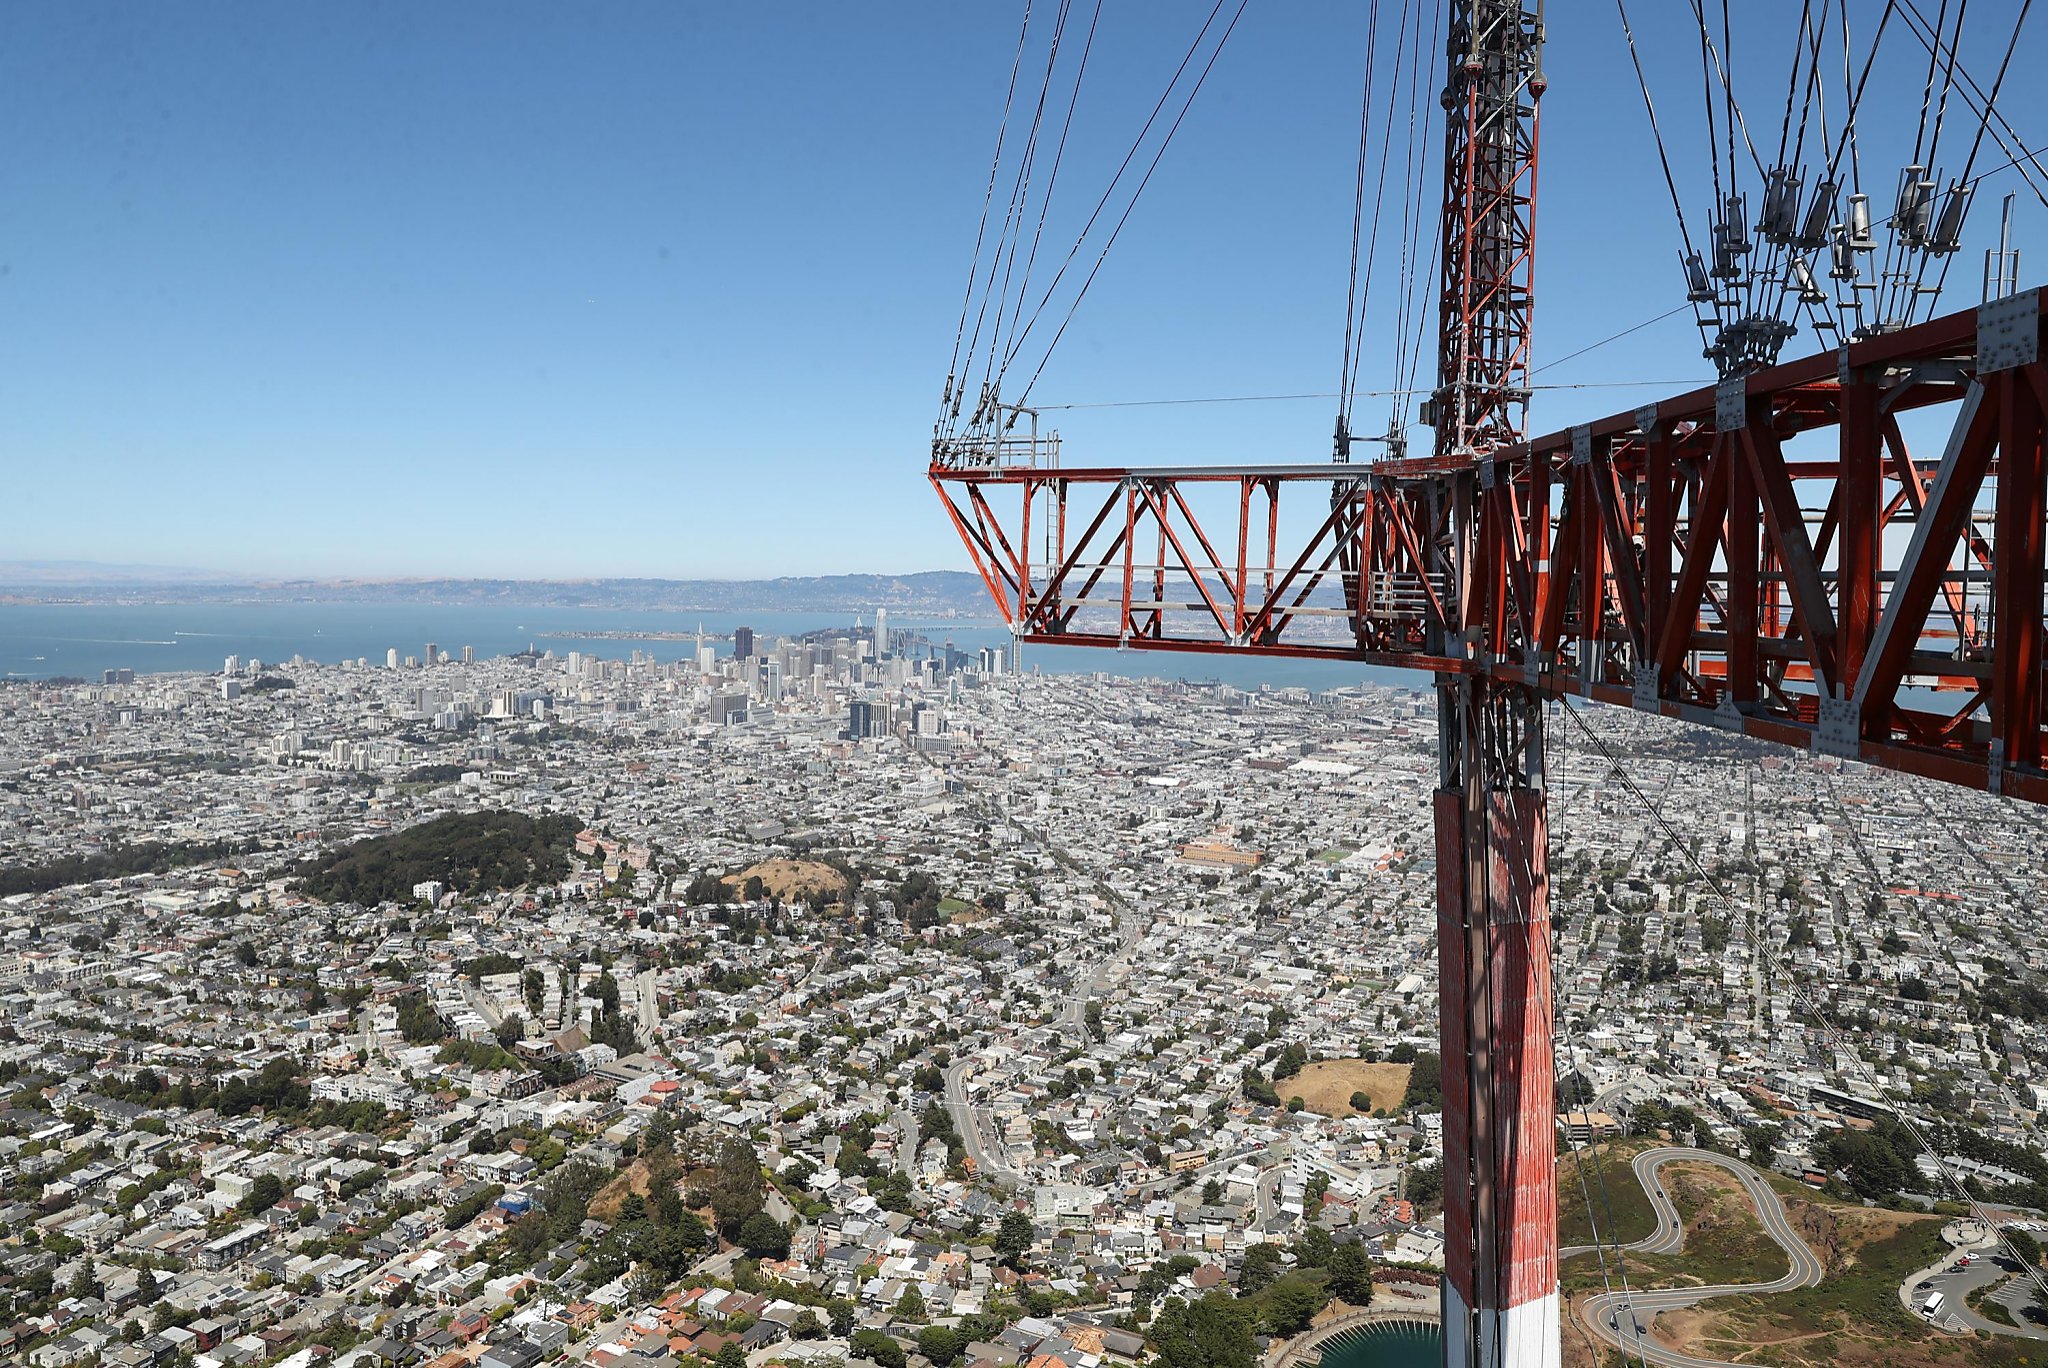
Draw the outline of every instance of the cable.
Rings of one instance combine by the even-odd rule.
[[[1053,70],[1059,66],[1059,43],[1067,34],[1067,14],[1073,10],[1073,0],[1059,0],[1059,12],[1053,16],[1053,38],[1044,57],[1044,78],[1038,82],[1038,101],[1030,119],[1030,137],[1024,138],[1024,156],[1018,160],[1018,175],[1010,194],[1010,217],[1004,218],[1004,230],[1010,241],[1010,250],[1004,259],[1004,284],[995,296],[995,330],[989,334],[989,355],[981,373],[984,390],[995,375],[995,355],[1004,337],[1004,320],[1010,310],[1010,280],[1018,261],[1018,244],[1024,235],[1024,215],[1030,212],[1030,177],[1038,162],[1038,131],[1044,127],[1044,104],[1053,92]],[[1010,231],[1011,222],[1016,220],[1016,231]],[[989,282],[996,276],[989,271]],[[988,392],[995,400],[995,391]]]
[[[1671,166],[1624,1],[1616,0],[1617,9],[1655,143],[1688,263],[1697,255],[1689,233]],[[1698,302],[1688,299],[1697,320],[1699,316]]]
[[[1537,367],[1530,372],[1532,376],[1575,359],[1687,310],[1691,306],[1689,302],[1677,306],[1654,317],[1633,325]],[[1548,388],[1539,386],[1533,388]]]
[[[1811,30],[1811,0],[1803,0],[1798,34],[1795,40],[1794,58],[1788,78],[1787,93],[1776,160],[1776,165],[1785,166],[1790,137],[1791,118],[1798,89],[1798,77],[1801,64],[1805,56],[1808,35]]]
[[[1096,0],[1088,31],[1077,67],[1054,159],[1040,202],[1040,213],[1026,261],[1013,319],[1021,313],[1031,273],[1037,254],[1052,196],[1062,164],[1072,122],[1100,19],[1102,0]]]
[[[1368,10],[1365,47],[1366,51],[1361,94],[1346,309],[1339,382],[1339,395],[1348,393],[1353,385],[1352,352],[1355,319],[1362,330],[1358,293],[1359,264],[1369,137],[1370,115],[1376,67],[1377,31],[1379,12],[1379,0],[1371,0]],[[1339,443],[1347,440],[1350,426],[1348,403],[1341,403],[1339,415]],[[1405,26],[1406,10],[1404,6],[1403,21]]]
[[[1896,8],[1897,0],[1886,0],[1886,6],[1881,15],[1862,69],[1849,96],[1841,138],[1828,163],[1828,178],[1833,180],[1844,151],[1850,151],[1852,156],[1852,175],[1857,176],[1857,184],[1851,188],[1860,190],[1860,167],[1853,153],[1858,109],[1890,18]],[[1842,23],[1845,84],[1850,61],[1850,35],[1847,21],[1846,0],[1842,0]]]
[[[2041,166],[2032,153],[2024,150],[2004,164],[1973,178],[1971,174],[1984,137],[1997,107],[1996,103],[2033,0],[2023,0],[2007,50],[2002,59],[1989,95],[1985,97],[1977,131],[1965,161],[1958,187],[1970,187],[1998,171],[2011,167],[2020,170],[2022,178],[2048,208],[2048,200],[2026,172],[2021,160],[2033,160],[2037,170]],[[1944,261],[1935,287],[1937,294],[1944,285],[1955,254],[1950,254]],[[1976,89],[1976,84],[1964,69],[1961,73],[1969,89]],[[2002,149],[2007,149],[2004,136],[1995,134]],[[2019,141],[2015,130],[2014,140]]]
[[[998,178],[1005,138],[1030,22],[1030,0],[1026,0],[1019,37],[990,171],[967,284],[965,289],[942,408],[941,423],[946,421],[945,412],[948,408],[956,416],[959,409],[959,394],[954,389],[954,377],[958,373],[961,347],[966,330],[966,320],[974,292],[974,282],[979,274],[980,257],[996,182]]]
[[[1420,256],[1417,240],[1423,222],[1427,178],[1415,173],[1417,147],[1428,147],[1437,101],[1424,99],[1422,75],[1423,45],[1419,18],[1408,51],[1409,112],[1404,158],[1404,181],[1413,187],[1413,194],[1403,196],[1400,304],[1397,309],[1394,375],[1412,389],[1422,347],[1422,328],[1427,315],[1425,294],[1429,275],[1433,273],[1441,235],[1430,234],[1429,267],[1417,272]],[[1406,433],[1406,397],[1397,398],[1389,413],[1389,433]],[[1428,50],[1434,52],[1439,45],[1443,13],[1441,6],[1432,6],[1433,18]],[[1420,108],[1422,125],[1419,139],[1416,128],[1416,112]]]
[[[1958,48],[1969,0],[1959,0],[1954,30],[1948,45],[1939,101],[1936,108],[1933,131],[1926,157],[1927,175],[1936,177],[1939,145],[1945,122],[1946,109],[1958,67]],[[1924,251],[1919,256],[1911,290],[1904,298],[1904,322],[1910,323],[1923,295],[1926,275],[1932,255]],[[1947,265],[1945,260],[1932,294],[1937,297],[1945,280]],[[1931,202],[1927,211],[1932,216],[1939,212],[1938,207]],[[1988,116],[1979,123],[1980,132],[1988,120]],[[1936,37],[1941,37],[1937,26]]]
[[[1023,328],[1012,340],[1004,356],[1002,369],[1005,373],[1023,345],[1107,205],[1196,54],[1227,0],[1216,2],[1132,143],[1062,263]]]
[[[2048,147],[2014,152],[2013,146],[2020,142],[2017,131],[1996,107],[1995,100],[2032,2],[2024,0],[2014,26],[2014,34],[1989,96],[1958,61],[1957,68],[1966,105],[1980,117],[1980,125],[1965,165],[1963,184],[1972,185],[1985,177],[1969,178],[1969,172],[1987,130],[2011,160],[1992,169],[1987,175],[2009,168],[2020,169],[2023,179],[2044,208],[2048,208],[2048,196],[2027,171],[2028,164],[2048,180],[2048,169],[2037,159]],[[1930,45],[1930,40],[1918,27],[1927,21],[1908,0],[1904,10],[1909,30],[1924,47]],[[2007,143],[2007,133],[2013,137],[2013,143]]]
[[[1249,0],[1240,0],[1229,24],[1221,35],[1174,120],[1167,131],[1124,211],[1103,246],[1088,276],[1084,279],[1059,327],[1017,401],[1020,406],[1029,396],[1093,282],[1178,130],[1249,4]]]
[[[1353,353],[1350,372],[1344,379],[1343,386],[1347,394],[1343,407],[1346,429],[1351,425],[1352,402],[1349,396],[1356,391],[1359,371],[1363,358],[1363,336],[1377,256],[1377,245],[1391,156],[1391,140],[1395,109],[1399,91],[1399,67],[1400,53],[1407,37],[1409,8],[1404,2],[1401,27],[1396,43],[1395,80],[1389,89],[1381,134],[1378,172],[1376,180],[1372,225],[1367,242],[1365,268],[1359,302],[1358,324],[1360,333],[1358,349]],[[1420,22],[1418,18],[1416,33],[1419,41]]]

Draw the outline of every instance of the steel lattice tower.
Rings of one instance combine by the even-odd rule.
[[[1438,674],[1440,770],[1435,809],[1446,1204],[1445,1364],[1551,1366],[1559,1357],[1555,1172],[1555,1103],[1550,1004],[1550,936],[1540,697],[1527,686],[1464,672]],[[1430,410],[1437,459],[1467,466],[1463,473],[1432,488],[1437,578],[1456,605],[1434,632],[1431,653],[1462,660],[1483,649],[1475,629],[1506,608],[1507,581],[1483,522],[1496,513],[1492,453],[1524,438],[1531,326],[1538,101],[1543,91],[1541,13],[1515,0],[1468,0],[1451,24],[1445,93],[1446,142],[1438,383]]]

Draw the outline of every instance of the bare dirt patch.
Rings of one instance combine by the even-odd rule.
[[[645,1162],[636,1159],[595,1194],[588,1203],[588,1212],[592,1218],[608,1222],[616,1220],[628,1192],[636,1193],[644,1199],[650,1196],[650,1174]]]
[[[1412,1065],[1369,1062],[1355,1059],[1318,1061],[1307,1064],[1299,1074],[1276,1085],[1276,1090],[1283,1100],[1300,1096],[1307,1110],[1335,1118],[1368,1113],[1373,1110],[1397,1108],[1405,1095]],[[1349,1101],[1355,1092],[1364,1092],[1372,1104],[1362,1112]]]
[[[843,897],[846,887],[846,877],[832,866],[816,861],[777,858],[758,863],[727,879],[727,883],[738,890],[744,890],[750,878],[759,878],[767,894],[785,901],[804,898],[819,892],[830,898]]]

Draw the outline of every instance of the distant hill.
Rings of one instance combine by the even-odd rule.
[[[325,902],[410,902],[416,884],[435,880],[455,891],[472,894],[560,880],[570,871],[569,853],[579,824],[568,816],[532,817],[507,811],[447,815],[397,832],[336,848],[299,866],[297,888]]]
[[[220,572],[143,564],[106,563],[78,560],[0,560],[0,587],[19,589],[40,586],[80,587],[102,585],[223,585],[235,578]]]
[[[908,613],[986,616],[992,611],[980,578],[969,572],[931,571],[899,575],[857,574],[752,580],[617,578],[573,580],[460,579],[317,579],[220,581],[191,572],[166,572],[157,578],[117,573],[146,567],[94,567],[84,562],[0,562],[0,592],[19,598],[107,596],[161,602],[428,604],[443,606],[495,605],[571,609],[706,611],[870,612],[879,607]],[[78,568],[66,578],[65,566]]]

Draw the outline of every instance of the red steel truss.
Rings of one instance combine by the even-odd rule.
[[[2043,739],[2044,416],[2048,383],[2040,352],[2042,293],[2034,290],[1496,451],[1355,464],[1142,468],[934,467],[929,475],[1005,621],[1024,642],[1332,658],[1469,677],[1649,711],[2034,802],[2048,802]],[[1306,510],[1307,537],[1281,517],[1282,494],[1303,486],[1287,503]],[[1906,436],[1945,423],[1946,442],[1916,450]]]

